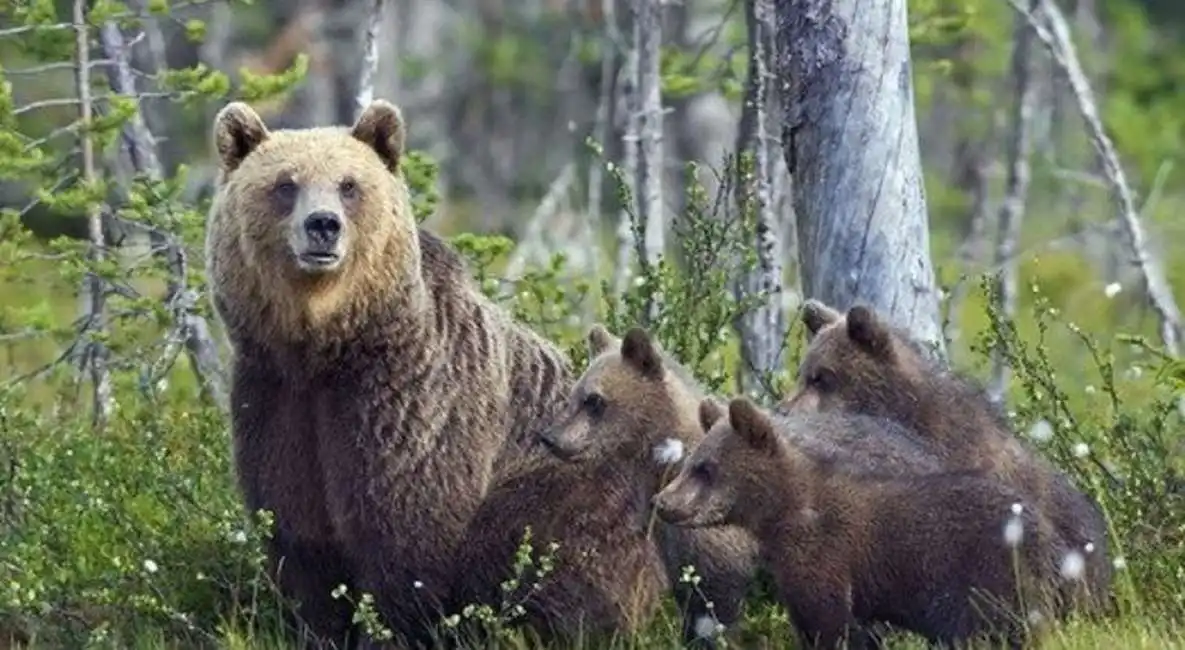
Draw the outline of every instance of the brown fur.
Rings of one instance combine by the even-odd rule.
[[[580,463],[598,463],[609,457],[630,476],[641,492],[640,498],[647,501],[674,475],[679,458],[666,465],[657,462],[655,451],[667,440],[676,440],[682,449],[690,449],[704,437],[700,405],[706,395],[696,381],[676,360],[661,351],[644,330],[635,327],[620,341],[598,325],[589,331],[590,365],[575,385],[567,410],[544,435],[545,443],[561,456]],[[696,621],[711,613],[728,629],[740,619],[742,600],[756,566],[754,539],[737,529],[686,530],[660,524],[656,529],[669,575],[684,613],[684,635],[689,642],[696,637]],[[781,430],[819,460],[857,471],[922,473],[941,470],[941,463],[922,441],[894,423],[856,416],[808,415],[791,418]],[[697,590],[678,582],[683,566],[694,565],[702,580]]]
[[[806,646],[837,649],[846,638],[852,647],[867,647],[869,625],[879,622],[918,633],[935,643],[961,644],[983,634],[1007,638],[1011,647],[1021,647],[1024,636],[1018,622],[1032,610],[1046,614],[1054,561],[1063,550],[1044,516],[1016,492],[997,482],[966,473],[916,476],[877,476],[835,471],[830,463],[814,460],[778,431],[779,424],[745,397],[730,402],[727,416],[718,418],[672,482],[653,499],[660,516],[674,524],[692,527],[740,525],[758,538],[763,561],[775,576],[779,594]],[[1015,550],[1004,542],[1004,528],[1016,503],[1023,503],[1019,521],[1024,534]],[[1018,585],[1014,568],[1024,576]]]
[[[950,470],[969,471],[997,478],[1012,486],[1047,513],[1062,537],[1074,548],[1089,549],[1084,583],[1072,589],[1089,588],[1088,606],[1105,607],[1110,597],[1111,570],[1106,523],[1096,503],[1076,488],[1071,479],[1014,435],[1000,411],[970,382],[931,360],[906,334],[883,323],[871,309],[856,305],[845,316],[816,301],[807,301],[802,316],[812,340],[800,368],[797,390],[778,407],[785,412],[857,412],[897,420],[934,443]]]
[[[642,522],[644,513],[635,487],[612,458],[603,462],[576,465],[549,458],[531,469],[494,487],[471,522],[461,544],[452,606],[455,611],[472,604],[486,604],[497,610],[506,605],[522,605],[526,617],[512,622],[528,624],[549,645],[606,640],[617,634],[632,635],[654,617],[667,580],[655,544]],[[518,588],[507,594],[500,585],[515,577],[512,568],[526,528],[530,527],[535,565],[521,577]],[[534,571],[554,542],[553,571],[539,579]]]
[[[215,119],[214,141],[221,160],[218,188],[207,223],[207,257],[213,301],[233,343],[232,414],[236,469],[248,508],[273,510],[277,526],[270,557],[284,568],[279,579],[284,592],[302,602],[299,613],[321,639],[339,639],[350,626],[346,605],[328,594],[339,583],[374,594],[378,610],[396,632],[417,637],[447,588],[456,544],[493,478],[523,454],[540,422],[558,407],[572,376],[564,355],[481,296],[456,253],[435,236],[415,226],[399,165],[405,136],[401,115],[394,106],[377,100],[352,127],[269,131],[253,110],[241,103],[228,104]],[[339,266],[312,271],[302,266],[301,225],[310,210],[335,212],[342,218]]]

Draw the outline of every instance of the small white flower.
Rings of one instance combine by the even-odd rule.
[[[1034,609],[1029,612],[1027,617],[1030,625],[1037,625],[1041,623],[1045,618],[1042,612],[1038,610]]]
[[[1022,514],[1023,510],[1023,504],[1019,502],[1014,502],[1010,507],[1012,514],[1018,516]]]
[[[1073,446],[1072,451],[1073,455],[1077,458],[1085,458],[1090,452],[1088,445],[1085,443],[1079,442]]]
[[[1042,419],[1034,423],[1030,428],[1028,434],[1030,438],[1037,442],[1045,442],[1051,439],[1054,432],[1052,424],[1048,420]]]
[[[1086,554],[1090,554],[1094,552],[1095,547],[1093,543],[1089,542],[1084,545],[1084,550]]]
[[[1122,289],[1122,285],[1117,282],[1112,282],[1104,287],[1104,295],[1108,298],[1112,298],[1119,293]]]
[[[706,639],[712,638],[717,634],[723,632],[724,626],[720,624],[711,615],[702,615],[697,618],[694,625],[694,628],[697,638]]]
[[[674,438],[668,438],[655,446],[652,452],[653,458],[656,462],[662,465],[667,465],[675,463],[681,460],[684,455],[684,445],[682,441]]]
[[[413,583],[413,587],[416,589],[420,589],[423,588],[423,582],[416,579]]]
[[[1122,556],[1116,556],[1112,562],[1114,568],[1118,570],[1123,570],[1126,566],[1126,559]]]
[[[1078,580],[1082,578],[1085,570],[1085,559],[1082,553],[1076,550],[1072,550],[1064,556],[1060,565],[1060,572],[1062,577],[1067,580]]]
[[[1024,528],[1022,520],[1018,517],[1010,517],[1007,522],[1004,528],[1003,535],[1005,543],[1010,547],[1014,548],[1018,546],[1023,538],[1024,532]]]
[[[247,542],[247,536],[245,531],[240,530],[236,530],[230,534],[229,538],[232,542],[241,544]]]
[[[1137,380],[1141,378],[1142,374],[1142,367],[1136,365],[1128,369],[1125,373],[1127,379],[1132,380]]]
[[[1092,395],[1096,393],[1096,387],[1092,385],[1087,385],[1084,390],[1085,394]]]
[[[148,559],[143,562],[143,567],[146,572],[151,574],[156,573],[159,569],[158,565],[152,559]]]

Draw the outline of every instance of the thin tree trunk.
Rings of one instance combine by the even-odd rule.
[[[906,8],[906,0],[785,0],[778,2],[778,51],[783,93],[783,149],[789,171],[794,177],[794,201],[798,224],[800,271],[806,295],[843,310],[859,302],[870,306],[944,357],[935,277],[930,257],[929,234],[914,108]]]
[[[620,208],[617,230],[617,262],[614,281],[615,293],[620,296],[627,290],[633,277],[631,261],[633,256],[640,248],[635,240],[633,223],[638,211],[638,189],[636,181],[638,166],[638,148],[640,117],[636,109],[638,61],[638,53],[635,45],[631,45],[624,64],[618,75],[617,90],[617,105],[626,122],[623,135],[620,176],[628,191],[628,200]]]
[[[217,347],[206,319],[196,312],[197,294],[187,286],[188,257],[183,245],[176,236],[138,223],[139,228],[147,230],[153,253],[162,256],[169,272],[165,301],[173,316],[175,326],[204,397],[225,411],[229,403]],[[155,181],[163,178],[163,170],[157,155],[155,139],[138,110],[124,126],[120,139],[120,145],[134,171]],[[107,22],[100,29],[100,44],[105,57],[115,63],[106,67],[109,83],[114,93],[129,97],[137,96],[127,45],[119,28],[114,22]]]
[[[1000,209],[994,263],[999,266],[996,291],[997,311],[1000,317],[1010,320],[1015,319],[1018,284],[1018,265],[1015,258],[1021,232],[1030,179],[1030,158],[1033,145],[1033,116],[1037,88],[1034,82],[1033,65],[1032,31],[1024,17],[1018,16],[1016,20],[1011,65],[1013,100],[1009,138],[1006,147],[1007,174],[1004,197]],[[987,392],[994,401],[1003,401],[1007,388],[1010,369],[998,344],[992,353],[992,376]],[[1035,7],[1035,0],[1029,6]]]
[[[651,269],[663,254],[665,226],[662,185],[663,175],[663,109],[661,99],[660,61],[661,29],[661,0],[634,0],[634,40],[637,53],[638,151],[636,175],[637,199],[637,217],[638,255],[644,269]],[[648,303],[646,315],[647,324],[654,316],[654,304]]]
[[[739,392],[773,392],[766,379],[783,367],[783,343],[787,326],[782,301],[783,273],[779,227],[773,196],[770,153],[766,140],[768,110],[770,106],[770,53],[773,47],[773,8],[771,0],[746,0],[745,8],[749,48],[748,77],[738,136],[738,154],[750,160],[738,160],[736,189],[740,213],[745,221],[751,215],[755,222],[757,257],[756,267],[736,283],[735,290],[739,301],[747,295],[759,294],[764,296],[762,304],[742,315],[736,325],[741,341],[741,370],[738,374]]]
[[[82,290],[84,299],[81,337],[87,341],[82,358],[91,375],[93,404],[93,425],[100,429],[108,422],[113,406],[112,386],[107,365],[108,351],[95,335],[104,329],[106,284],[98,275],[89,271],[85,276]],[[90,69],[90,43],[85,0],[74,0],[72,18],[75,33],[76,87],[80,110],[81,181],[89,186],[97,181],[94,143],[88,131],[93,117]],[[105,244],[101,206],[95,203],[88,210],[89,263],[93,266],[100,264],[104,257]]]
[[[364,38],[362,63],[357,94],[355,98],[355,105],[354,118],[356,121],[374,100],[376,79],[379,59],[379,36],[383,18],[384,0],[370,0],[367,18],[367,26]]]
[[[603,155],[612,131],[610,115],[612,109],[614,68],[621,39],[616,23],[615,0],[601,0],[601,18],[603,22],[602,53],[598,102],[594,120],[594,131],[595,144]],[[590,163],[588,179],[588,219],[594,233],[600,234],[600,224],[603,207],[604,169],[603,160]]]

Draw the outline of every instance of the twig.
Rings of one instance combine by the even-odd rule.
[[[355,118],[361,116],[362,112],[371,104],[374,98],[374,86],[377,75],[378,61],[378,39],[381,26],[384,0],[371,0],[370,8],[364,42],[364,53],[360,77],[359,89],[355,101]]]
[[[1160,320],[1160,335],[1166,350],[1175,357],[1179,355],[1179,345],[1183,334],[1181,314],[1166,279],[1149,252],[1146,235],[1136,210],[1133,195],[1113,144],[1102,123],[1091,88],[1077,56],[1064,15],[1056,4],[1050,0],[1039,0],[1039,6],[1048,23],[1048,29],[1016,0],[1006,0],[1013,9],[1028,19],[1030,27],[1046,47],[1071,86],[1079,111],[1088,126],[1088,135],[1102,163],[1103,171],[1111,186],[1134,263],[1143,278],[1148,301]]]
[[[13,110],[13,115],[19,115],[39,109],[70,106],[78,106],[82,100],[78,98],[53,98],[49,99],[36,101],[21,106]],[[172,91],[168,92],[146,92],[138,95],[138,99],[177,99],[185,97],[194,93],[187,91]],[[90,101],[99,101],[119,97],[116,94],[90,95]]]

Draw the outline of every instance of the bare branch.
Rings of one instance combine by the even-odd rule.
[[[374,88],[378,65],[378,41],[382,20],[384,0],[371,0],[366,31],[364,41],[364,53],[358,92],[355,101],[355,118],[359,117],[374,99]]]
[[[1014,318],[1017,306],[1018,264],[1006,261],[1014,258],[1020,237],[1030,179],[1030,158],[1033,145],[1033,118],[1037,88],[1034,82],[1032,34],[1023,17],[1017,17],[1011,61],[1011,72],[1014,97],[1011,112],[1011,129],[1005,150],[1007,173],[1004,197],[1000,208],[995,255],[995,262],[1002,267],[998,277],[996,295],[999,316],[1010,320]],[[1009,370],[1003,350],[997,345],[992,354],[992,375],[988,390],[990,398],[998,402],[1004,399],[1008,385]],[[1037,0],[1030,0],[1030,8],[1036,8]]]
[[[1181,314],[1163,272],[1149,251],[1146,236],[1136,208],[1132,192],[1114,146],[1103,125],[1092,90],[1077,55],[1065,16],[1055,2],[1048,0],[1039,0],[1039,8],[1048,24],[1048,28],[1016,0],[1007,0],[1011,7],[1027,19],[1029,26],[1046,47],[1055,62],[1070,84],[1079,112],[1087,124],[1089,137],[1102,163],[1103,171],[1110,184],[1130,250],[1133,262],[1143,279],[1148,300],[1159,319],[1161,340],[1169,354],[1178,357],[1180,342],[1183,335]]]

